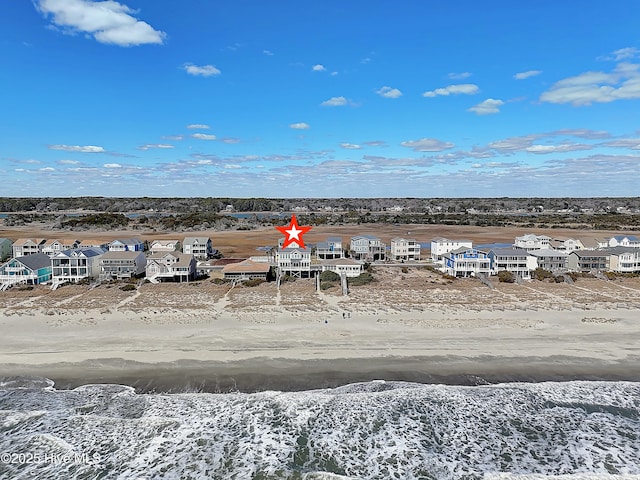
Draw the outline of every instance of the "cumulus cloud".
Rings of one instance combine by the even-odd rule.
[[[188,63],[183,65],[183,69],[189,74],[195,76],[202,76],[206,77],[213,76],[221,75],[221,71],[212,65],[206,65],[200,66]]]
[[[463,94],[471,95],[479,92],[479,87],[474,84],[454,84],[443,88],[439,88],[432,91],[427,91],[423,93],[423,97],[428,97],[445,96]]]
[[[209,141],[216,140],[216,135],[208,134],[196,133],[191,135],[192,138],[200,140],[205,140]]]
[[[383,87],[377,90],[376,93],[381,96],[385,98],[394,98],[392,99],[398,98],[402,96],[402,92],[398,89],[387,86],[383,86]]]
[[[113,169],[117,169],[122,168],[124,167],[120,164],[116,163],[108,163],[103,165],[104,168]]]
[[[440,140],[431,138],[421,138],[423,139],[400,142],[402,146],[410,148],[415,151],[420,152],[438,152],[443,151],[447,149],[453,148],[455,145],[449,142],[444,142]]]
[[[536,76],[542,73],[542,71],[538,70],[530,70],[528,71],[521,72],[514,74],[514,78],[518,80],[523,80],[531,77]]]
[[[347,105],[348,101],[345,97],[341,96],[339,97],[333,97],[321,103],[321,106],[328,106],[332,107],[341,106]]]
[[[489,98],[478,104],[472,107],[467,110],[468,111],[474,112],[479,115],[495,114],[500,112],[499,107],[505,103],[502,100]]]
[[[190,124],[185,128],[190,129],[210,129],[210,126],[205,124]]]
[[[289,125],[290,128],[295,129],[301,130],[305,130],[310,128],[310,125],[306,123],[302,122],[298,122],[300,123],[294,123]]]
[[[312,67],[312,71],[319,72],[326,71],[326,68],[321,64],[317,64],[313,66]]]
[[[136,18],[132,15],[134,11],[125,5],[113,0],[104,1],[82,0],[36,0],[35,7],[46,17],[51,17],[52,24],[68,32],[82,32],[90,34],[100,43],[111,44],[128,47],[145,44],[162,44],[166,35],[163,31],[156,30],[147,23]]]
[[[57,145],[49,145],[48,148],[52,150],[65,151],[70,152],[93,153],[104,153],[106,152],[104,148],[100,146],[94,146],[90,145],[84,146],[78,146],[55,144]]]
[[[560,104],[570,103],[574,106],[587,106],[593,103],[607,103],[617,100],[640,99],[640,65],[628,63],[619,63],[614,71],[610,72],[590,71],[558,81],[548,90],[541,94],[540,101],[544,102]]]
[[[346,149],[359,149],[363,148],[361,146],[357,144],[345,143],[340,143],[340,147]]]

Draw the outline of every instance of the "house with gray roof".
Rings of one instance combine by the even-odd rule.
[[[539,250],[530,251],[529,253],[536,258],[537,266],[545,270],[553,272],[565,272],[567,269],[567,262],[568,252],[551,249],[537,249]]]
[[[22,283],[34,285],[49,282],[52,277],[51,259],[45,254],[41,253],[35,253],[29,255],[13,258],[0,266],[0,291],[5,290],[14,285]]]
[[[184,254],[192,255],[199,260],[206,260],[212,257],[214,253],[211,238],[207,237],[185,237],[182,243],[182,250]]]
[[[491,261],[491,269],[494,275],[501,271],[509,271],[518,278],[527,280],[531,279],[531,271],[537,269],[537,263],[536,258],[525,249],[511,248],[490,249],[488,255]]]
[[[179,252],[168,252],[163,254],[155,255],[147,257],[147,261],[145,271],[147,279],[153,283],[158,283],[163,281],[178,282],[187,282],[195,279],[197,261],[193,255]]]
[[[631,235],[618,235],[605,239],[597,239],[597,248],[619,247],[627,247],[640,248],[640,240],[637,236]]]
[[[146,265],[147,261],[144,252],[136,251],[110,251],[102,255],[99,262],[100,268],[100,280],[121,279],[125,279],[135,277],[145,273]]]
[[[53,289],[57,288],[58,285],[68,282],[76,283],[81,280],[86,279],[93,279],[98,277],[100,272],[99,260],[106,253],[105,249],[97,247],[86,247],[84,248],[76,248],[62,251],[51,258]]]
[[[574,251],[569,254],[567,260],[567,266],[568,270],[578,272],[599,272],[606,271],[609,267],[610,254],[608,252],[601,250],[580,250],[578,251]]]
[[[386,246],[379,237],[372,235],[359,235],[351,238],[350,249],[351,257],[357,260],[373,261],[380,260],[384,260],[386,257]]]
[[[316,245],[316,258],[319,260],[326,260],[340,258],[344,258],[344,252],[342,244],[342,237],[332,236],[327,238],[327,241],[323,242],[318,242]]]

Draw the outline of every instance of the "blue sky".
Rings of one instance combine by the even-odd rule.
[[[132,0],[114,1],[63,0],[7,0],[0,6],[0,196],[82,196],[385,197],[637,196],[640,191],[640,6],[638,0],[509,2],[503,1],[281,1]]]

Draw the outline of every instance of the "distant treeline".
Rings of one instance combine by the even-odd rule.
[[[340,198],[316,199],[305,198],[289,199],[267,198],[220,198],[208,197],[186,198],[154,198],[150,197],[132,198],[101,197],[23,198],[5,198],[0,198],[0,212],[28,212],[49,213],[82,210],[107,213],[160,212],[175,214],[234,211],[239,212],[279,212],[299,211],[322,212],[375,212],[396,211],[406,213],[455,213],[486,214],[558,212],[567,213],[598,213],[605,214],[613,212],[640,213],[640,197],[590,198]]]

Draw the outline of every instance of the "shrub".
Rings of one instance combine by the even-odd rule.
[[[321,290],[326,290],[336,286],[336,283],[332,282],[321,282],[320,287]]]
[[[253,278],[255,279],[250,279],[243,282],[242,285],[246,286],[247,287],[254,287],[259,285],[265,282],[265,280],[260,278]]]
[[[503,271],[499,271],[497,275],[498,277],[499,282],[506,283],[514,283],[515,281],[515,277],[512,272],[511,272],[504,270]]]
[[[374,280],[373,276],[368,272],[363,272],[357,277],[350,278],[348,279],[348,283],[349,285],[358,286],[367,284],[373,282]]]
[[[320,279],[321,281],[332,282],[336,282],[340,280],[340,275],[332,271],[325,271],[320,274]]]
[[[557,275],[553,277],[553,279],[555,282],[556,283],[562,283],[566,280],[565,279],[563,275]]]
[[[129,283],[122,286],[119,288],[123,291],[131,291],[136,290],[136,286],[133,284]]]
[[[553,274],[549,271],[539,267],[533,271],[533,275],[532,275],[534,279],[542,281],[549,278],[553,278]]]
[[[408,268],[405,266],[404,265],[401,269],[401,272],[406,274],[407,272],[408,274]]]

